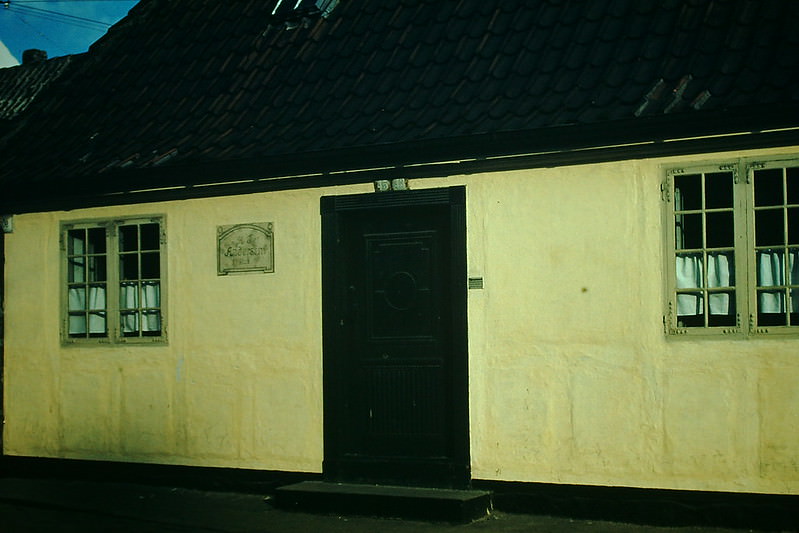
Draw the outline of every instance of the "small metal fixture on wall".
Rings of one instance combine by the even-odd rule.
[[[395,191],[410,190],[407,178],[397,178],[390,180],[376,180],[374,183],[375,192],[382,192]]]
[[[2,215],[0,218],[0,224],[3,233],[13,233],[13,215]]]
[[[483,277],[468,277],[468,289],[473,290],[484,289],[484,282]]]

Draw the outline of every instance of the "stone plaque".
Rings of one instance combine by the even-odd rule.
[[[274,273],[274,250],[273,223],[267,223],[251,223],[221,226],[217,226],[218,254],[218,275],[226,275],[232,273],[253,272]]]

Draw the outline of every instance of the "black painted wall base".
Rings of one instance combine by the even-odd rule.
[[[159,486],[170,486],[193,489],[226,492],[239,492],[251,494],[271,494],[277,487],[306,480],[321,479],[321,474],[243,469],[102,461],[42,458],[11,456],[1,456],[0,461],[0,477],[72,479],[107,482],[130,483]]]
[[[491,491],[494,495],[494,507],[503,511],[586,519],[611,521],[662,526],[705,526],[780,531],[799,531],[799,495],[783,495],[617,487],[505,482],[474,480],[473,487]]]
[[[494,509],[502,511],[667,526],[708,526],[780,531],[799,531],[799,495],[784,495],[697,491],[505,482],[473,480],[471,488],[493,492]],[[63,478],[173,486],[206,490],[243,492],[253,494],[274,494],[278,487],[309,480],[322,480],[321,474],[130,463],[3,456],[0,460],[0,477]]]

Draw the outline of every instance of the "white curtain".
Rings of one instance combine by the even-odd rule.
[[[147,332],[156,332],[161,330],[160,309],[161,304],[160,299],[160,284],[157,282],[146,282],[142,284],[142,308],[146,309],[151,307],[152,311],[144,310],[142,314],[142,331]]]
[[[697,254],[692,255],[677,255],[676,260],[676,280],[678,289],[704,288],[702,255]],[[729,287],[731,283],[733,266],[730,253],[708,253],[707,258],[707,288],[714,288]],[[677,294],[677,315],[682,316],[700,315],[704,313],[703,304],[703,298],[701,294]],[[710,314],[719,315],[725,315],[730,313],[730,295],[726,293],[710,293],[709,298],[709,304]]]
[[[120,286],[120,308],[123,310],[120,315],[121,325],[123,333],[139,333],[139,318],[142,317],[141,332],[161,331],[160,311],[160,282],[144,282],[140,287],[137,283]],[[138,302],[141,294],[141,304]],[[139,309],[145,309],[140,314]],[[155,309],[151,311],[146,309]],[[126,312],[125,309],[131,310]]]
[[[799,279],[799,251],[793,250],[789,252],[787,270],[785,261],[786,256],[783,250],[767,251],[758,252],[757,259],[758,285],[762,287],[777,287],[789,284],[796,284]],[[758,310],[762,313],[786,313],[786,301],[784,289],[773,291],[758,291]],[[793,312],[799,312],[799,299],[793,298],[791,307]],[[789,277],[786,281],[786,269]]]
[[[701,256],[678,256],[676,258],[676,280],[678,289],[697,288],[702,286],[703,282],[703,266]],[[703,300],[701,295],[695,294],[683,294],[677,293],[677,312],[678,316],[695,315],[699,315],[703,313]]]
[[[87,298],[87,289],[84,287],[78,287],[70,288],[68,292],[68,311],[84,311],[89,310],[88,321],[88,329],[89,333],[106,333],[106,288],[103,286],[90,286],[88,289],[88,301]],[[69,316],[69,334],[87,334],[87,328],[86,319],[84,314]]]
[[[764,290],[758,291],[758,311],[762,313],[783,313],[787,312],[785,286],[799,282],[799,250],[791,250],[787,255],[787,266],[785,250],[757,252],[757,282],[759,287],[776,287],[774,291]],[[704,287],[702,255],[697,254],[681,255],[676,257],[676,275],[677,289],[697,289],[696,294],[677,294],[677,314],[680,316],[703,315],[703,298],[701,291]],[[731,254],[707,254],[707,288],[730,287],[732,278],[732,267]],[[710,314],[729,314],[731,308],[730,293],[710,293],[709,298],[709,306]],[[799,312],[799,290],[795,290],[792,294],[797,296],[791,300],[791,312]]]

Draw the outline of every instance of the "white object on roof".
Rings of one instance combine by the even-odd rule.
[[[5,45],[0,40],[0,68],[10,67],[19,65],[19,61],[13,56]]]

